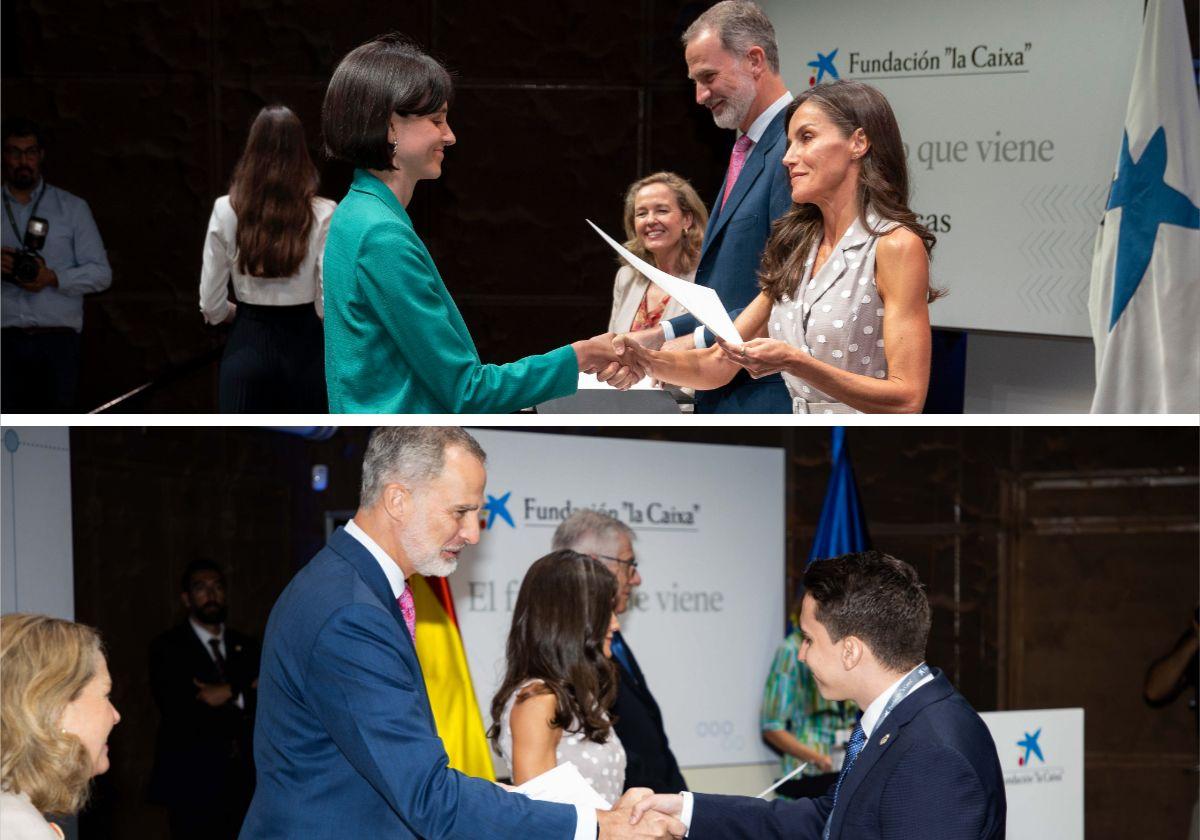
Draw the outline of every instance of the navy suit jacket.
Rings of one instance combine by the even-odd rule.
[[[451,770],[434,722],[416,652],[383,571],[365,547],[339,527],[326,546],[290,582],[271,611],[264,642],[254,743],[258,785],[240,835],[243,840],[267,838],[335,838],[376,836],[394,838],[449,838],[512,837],[572,840],[577,816],[572,806],[537,802]]]
[[[758,273],[762,254],[773,221],[783,215],[792,205],[789,179],[781,162],[787,148],[785,108],[768,125],[758,143],[754,145],[723,208],[720,203],[726,187],[723,181],[707,225],[695,283],[713,288],[733,318],[759,294]],[[697,392],[695,406],[697,413],[791,413],[791,400],[780,375],[776,374],[756,380],[741,370],[731,382],[718,389]],[[677,337],[695,330],[699,322],[690,313],[669,320]]]
[[[629,670],[617,656],[613,658],[619,672],[618,694],[613,708],[616,732],[626,753],[625,790],[635,787],[646,787],[656,791],[672,793],[688,789],[669,745],[659,707],[648,686],[637,661],[620,632],[613,635],[620,638],[629,662]]]
[[[908,840],[919,837],[925,840],[1004,840],[1006,820],[1006,801],[1002,774],[993,739],[980,717],[938,669],[933,669],[935,679],[900,702],[879,724],[843,782],[830,828],[830,840]],[[820,798],[770,802],[751,798],[696,794],[689,838],[693,840],[720,838],[819,840],[833,804],[833,786]]]

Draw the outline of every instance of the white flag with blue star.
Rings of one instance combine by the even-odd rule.
[[[1096,386],[1092,412],[1200,413],[1200,111],[1182,0],[1148,0],[1143,35],[1133,79],[1120,154],[1095,247],[1089,305],[1096,353]]]

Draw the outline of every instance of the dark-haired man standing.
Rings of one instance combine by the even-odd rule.
[[[86,201],[64,190],[46,184],[42,176],[45,153],[42,130],[33,122],[19,118],[10,118],[3,121],[2,142],[4,220],[0,221],[3,281],[0,285],[0,318],[3,340],[0,379],[0,410],[7,412],[70,412],[76,410],[84,295],[106,290],[111,282],[111,271],[101,238]],[[44,245],[29,265],[37,269],[24,274],[16,261],[32,218],[49,222]]]
[[[865,712],[850,739],[843,768],[833,787],[821,798],[787,801],[686,793],[648,796],[635,806],[637,816],[651,809],[679,816],[690,827],[689,840],[720,838],[779,838],[813,840],[872,840],[876,838],[974,838],[999,840],[1005,836],[1006,804],[1003,779],[993,739],[980,717],[940,671],[923,662],[931,618],[928,600],[912,566],[891,556],[870,551],[812,563],[805,575],[800,627],[805,639],[800,654],[811,670],[823,697],[830,700],[854,700]]]
[[[213,840],[236,837],[254,788],[254,773],[251,742],[260,654],[256,640],[226,625],[226,577],[217,565],[204,559],[191,562],[182,576],[180,598],[189,615],[183,623],[155,639],[150,648],[151,686],[161,715],[151,787],[151,800],[168,807],[172,839]]]

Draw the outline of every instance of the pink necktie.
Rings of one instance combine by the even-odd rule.
[[[411,587],[407,585],[396,601],[401,611],[410,636],[415,644],[415,607]]]
[[[726,178],[726,185],[721,204],[722,210],[744,165],[747,156],[754,142],[747,135],[743,134],[735,143],[732,152]]]

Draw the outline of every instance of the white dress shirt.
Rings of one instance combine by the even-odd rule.
[[[295,274],[285,278],[261,278],[243,274],[237,265],[237,218],[227,195],[216,199],[206,234],[199,290],[200,308],[206,323],[220,324],[229,312],[228,287],[231,277],[238,301],[252,304],[284,306],[314,303],[318,315],[323,317],[322,283],[323,253],[331,219],[336,203],[326,198],[314,197],[312,201],[313,222],[310,228],[305,256]]]
[[[365,547],[379,564],[388,580],[394,596],[398,599],[405,588],[406,582],[402,572],[399,567],[382,548],[351,519],[345,526],[345,531]],[[597,818],[593,808],[577,805],[577,825],[574,840],[594,840],[597,833]]]

